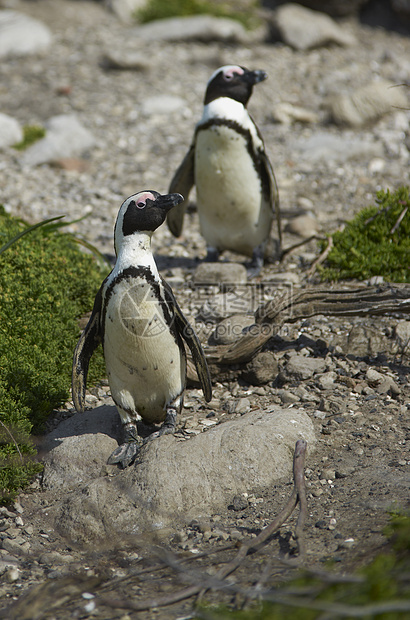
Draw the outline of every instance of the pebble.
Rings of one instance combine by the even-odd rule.
[[[5,580],[9,583],[13,583],[19,580],[20,576],[20,570],[17,568],[9,568],[4,574],[3,576]]]
[[[219,286],[221,284],[247,284],[247,274],[246,269],[243,265],[238,263],[216,262],[202,262],[196,269],[193,275],[193,280],[195,284],[215,284]]]
[[[354,547],[355,545],[355,539],[351,538],[348,538],[339,544],[339,547],[345,549],[350,549]]]
[[[317,222],[316,218],[310,215],[301,215],[295,218],[294,218],[287,223],[285,227],[285,231],[289,233],[297,235],[303,238],[307,238],[316,235],[319,227],[318,220]]]
[[[244,314],[236,314],[221,321],[212,333],[209,340],[210,344],[224,345],[231,344],[237,341],[242,335],[243,330],[254,324],[254,320],[253,316]]]
[[[373,368],[369,368],[366,372],[366,379],[369,383],[373,384],[380,383],[384,378],[384,376]]]
[[[336,473],[334,469],[325,469],[321,472],[320,477],[320,479],[330,480],[334,480],[336,477]]]
[[[321,389],[326,390],[332,389],[337,378],[337,374],[333,371],[329,371],[329,372],[324,373],[318,377],[318,384]]]
[[[249,505],[248,501],[247,497],[246,499],[243,495],[235,495],[232,502],[232,507],[234,511],[241,511],[245,510],[248,506]]]
[[[240,398],[237,402],[235,409],[235,413],[241,414],[242,415],[250,411],[251,407],[251,402],[249,398]]]
[[[316,373],[323,372],[326,368],[326,361],[320,358],[308,358],[304,356],[296,354],[291,357],[285,368],[286,375],[297,380],[305,380],[311,378]]]
[[[279,390],[278,394],[283,404],[293,404],[300,401],[300,397],[296,395],[288,390]]]
[[[278,373],[278,363],[273,353],[269,351],[266,351],[259,353],[247,364],[245,369],[242,373],[242,378],[252,385],[260,386],[266,384],[275,379]]]

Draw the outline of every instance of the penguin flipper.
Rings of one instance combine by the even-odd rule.
[[[178,331],[187,344],[192,356],[204,396],[206,402],[210,401],[212,397],[212,385],[209,370],[203,349],[199,340],[195,332],[181,310],[175,298],[171,287],[163,280],[164,288],[167,294],[168,300],[172,305],[175,313],[175,320]]]
[[[100,318],[102,302],[102,286],[96,296],[91,316],[79,339],[74,352],[72,372],[72,395],[75,408],[79,412],[84,412],[86,385],[89,363],[92,355],[94,351],[102,341],[102,337],[100,327]]]
[[[280,211],[279,192],[274,172],[268,156],[264,150],[260,150],[259,154],[261,165],[261,177],[265,182],[269,189],[269,197],[273,212],[274,212],[276,221],[279,246],[278,250],[281,251],[282,240],[281,217]]]
[[[174,175],[169,188],[169,193],[179,193],[184,197],[184,201],[167,213],[167,224],[172,234],[176,237],[181,235],[183,227],[183,221],[188,200],[189,194],[194,184],[194,157],[195,147],[192,145]]]

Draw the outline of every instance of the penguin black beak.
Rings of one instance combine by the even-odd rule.
[[[173,193],[171,194],[163,195],[159,196],[155,202],[155,206],[157,206],[166,211],[168,211],[177,205],[181,203],[184,199],[182,195],[177,193]]]
[[[242,76],[244,80],[248,83],[253,85],[258,83],[264,81],[268,76],[266,72],[262,70],[255,70],[253,71],[246,71]]]

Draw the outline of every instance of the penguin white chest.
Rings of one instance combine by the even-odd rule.
[[[195,154],[195,181],[197,192],[197,200],[201,231],[208,244],[221,250],[228,249],[252,256],[252,250],[268,237],[272,221],[271,205],[263,198],[261,180],[249,150],[246,136],[225,125],[216,125],[197,132]]]
[[[104,328],[104,353],[108,378],[113,399],[123,417],[121,410],[134,417],[138,414],[148,422],[161,422],[165,418],[165,407],[183,393],[185,385],[185,355],[179,339],[174,328],[172,310],[164,300],[158,282],[153,284],[142,278],[125,278],[117,281],[107,300]]]

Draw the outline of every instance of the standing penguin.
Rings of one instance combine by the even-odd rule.
[[[215,71],[209,80],[205,94],[203,115],[196,127],[192,144],[171,182],[169,192],[181,192],[185,197],[185,201],[167,215],[167,222],[173,236],[181,235],[187,199],[192,186],[196,185],[197,203],[201,232],[207,243],[207,260],[217,260],[220,252],[229,250],[252,257],[249,275],[253,276],[258,274],[263,264],[265,249],[271,231],[273,220],[277,222],[277,236],[275,254],[279,256],[281,248],[281,232],[278,190],[274,174],[266,152],[260,132],[246,109],[254,85],[266,79],[267,74],[261,70],[250,71],[243,67],[234,65],[226,65]]]
[[[142,191],[126,199],[121,206],[115,225],[114,242],[117,258],[115,266],[103,283],[95,299],[91,317],[77,344],[73,358],[72,391],[74,405],[79,412],[84,411],[86,383],[89,361],[97,346],[102,343],[111,394],[120,415],[124,430],[125,442],[114,451],[108,460],[110,464],[118,463],[125,467],[133,462],[143,441],[138,434],[136,421],[141,419],[148,424],[163,423],[160,429],[149,438],[175,432],[176,415],[181,412],[186,381],[186,357],[183,338],[190,349],[206,402],[212,398],[212,392],[209,372],[200,342],[181,311],[169,286],[160,276],[151,249],[151,238],[153,233],[165,220],[168,211],[184,200],[180,194],[161,195],[155,191]]]

